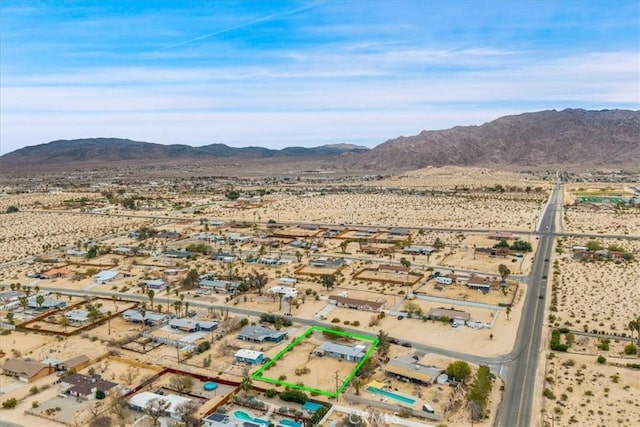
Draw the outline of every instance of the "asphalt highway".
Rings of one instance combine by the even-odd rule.
[[[521,318],[513,351],[510,355],[512,360],[504,367],[506,371],[505,379],[506,385],[496,422],[497,427],[530,427],[532,420],[532,408],[534,400],[540,395],[541,391],[535,390],[536,376],[538,364],[543,326],[548,282],[549,260],[553,249],[556,207],[560,185],[555,186],[538,227],[540,239],[537,253],[529,280],[529,290],[525,299]]]

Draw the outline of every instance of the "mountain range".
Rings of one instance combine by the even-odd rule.
[[[279,150],[257,147],[234,148],[221,143],[197,147],[179,144],[169,145],[115,138],[95,138],[71,140],[58,140],[43,144],[25,147],[0,157],[0,166],[9,167],[61,164],[104,163],[124,161],[152,161],[158,163],[180,159],[214,159],[219,158],[270,159],[313,158],[331,160],[331,164],[341,167],[365,169],[411,169],[433,166],[455,165],[464,166],[586,166],[640,166],[640,111],[624,110],[608,110],[592,111],[580,109],[568,109],[560,111],[551,110],[508,116],[477,126],[460,126],[445,130],[423,131],[419,135],[391,139],[371,149],[351,144],[333,144],[310,148],[302,147],[290,147]]]

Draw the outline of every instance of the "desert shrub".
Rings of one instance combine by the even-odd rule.
[[[601,339],[599,344],[598,345],[598,349],[602,350],[603,351],[609,351],[610,349],[610,340],[608,339]]]
[[[33,409],[37,408],[37,406],[38,408],[40,404],[39,401],[33,401],[32,404],[31,403]]]
[[[265,395],[270,398],[271,398],[275,397],[278,393],[276,389],[272,388],[267,390],[266,389]]]
[[[561,334],[560,330],[556,329],[555,328],[552,332],[551,342],[550,345],[552,350],[557,351],[566,352],[568,348],[569,347],[565,344],[560,343]]]
[[[352,327],[353,326],[357,327],[360,326],[360,322],[358,321],[353,321],[352,323]]]
[[[17,399],[15,398],[11,398],[2,402],[2,407],[6,409],[12,409],[16,407],[18,403]]]
[[[548,399],[555,400],[556,397],[552,390],[549,388],[545,388],[543,391],[543,396]]]
[[[280,397],[283,401],[294,402],[302,404],[306,403],[308,400],[307,394],[300,390],[286,390],[280,393]]]
[[[340,319],[338,318],[333,318],[331,321],[331,323],[340,323]]]
[[[634,355],[638,353],[638,350],[636,346],[632,343],[627,345],[624,347],[624,354],[627,355]]]
[[[602,364],[604,364],[606,362],[606,358],[604,356],[600,355],[599,355],[597,359],[597,363]]]

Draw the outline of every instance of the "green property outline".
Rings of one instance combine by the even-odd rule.
[[[252,374],[253,379],[277,385],[286,386],[290,388],[323,395],[330,397],[337,398],[343,391],[359,369],[376,349],[380,340],[376,337],[372,337],[350,332],[337,330],[326,327],[318,326],[311,326],[304,332],[290,343],[274,357]],[[365,355],[341,384],[336,392],[330,392],[306,386],[301,386],[297,384],[263,376],[261,374],[304,339],[315,331],[327,332],[373,343],[372,344]]]

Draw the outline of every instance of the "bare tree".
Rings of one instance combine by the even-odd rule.
[[[148,401],[144,409],[144,413],[152,419],[154,427],[159,424],[158,419],[162,416],[166,414],[168,409],[170,406],[170,401],[160,398],[155,398]]]

